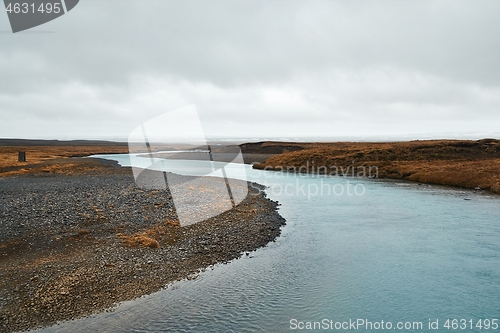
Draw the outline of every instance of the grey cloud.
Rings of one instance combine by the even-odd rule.
[[[40,75],[65,75],[70,79],[76,77],[89,82],[125,82],[132,73],[168,74],[197,81],[207,81],[221,85],[242,84],[288,80],[296,72],[336,67],[357,69],[390,64],[465,81],[473,81],[485,84],[498,84],[500,75],[499,45],[500,35],[500,3],[492,1],[417,2],[383,1],[329,2],[295,1],[89,1],[80,3],[77,10],[54,22],[56,34],[27,36],[20,38],[8,38],[6,50],[38,54],[46,68]]]
[[[480,118],[498,119],[499,100],[495,97],[500,85],[500,26],[498,1],[139,1],[82,1],[70,13],[36,29],[55,31],[50,34],[0,34],[0,131],[15,136],[9,124],[16,117],[50,118],[68,122],[69,129],[77,123],[89,123],[88,127],[80,126],[82,136],[96,117],[115,124],[117,132],[124,135],[139,122],[160,112],[193,103],[199,106],[211,132],[223,133],[235,125],[247,128],[248,136],[256,130],[248,124],[262,124],[258,131],[288,134],[308,123],[312,134],[325,123],[373,122],[374,128],[386,129],[383,117],[394,117],[404,129],[409,118],[440,122],[444,118],[467,121],[473,114]]]

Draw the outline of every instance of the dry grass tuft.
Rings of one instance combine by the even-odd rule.
[[[137,233],[130,236],[125,235],[121,234],[116,234],[117,237],[121,238],[124,245],[128,247],[139,247],[160,248],[160,244],[159,243],[156,239],[149,237],[149,235],[145,232],[141,233]]]
[[[171,226],[179,226],[180,228],[180,223],[178,219],[166,219],[165,222],[166,225]]]
[[[165,221],[165,225],[163,224],[154,225],[140,232],[137,232],[131,235],[125,235],[121,233],[117,233],[116,236],[122,239],[124,245],[128,247],[141,247],[159,248],[161,247],[160,242],[165,242],[170,244],[175,243],[179,236],[179,230],[180,225],[178,220],[168,219]]]
[[[2,243],[0,243],[0,249],[5,249],[19,244],[19,242],[11,239],[6,242]]]

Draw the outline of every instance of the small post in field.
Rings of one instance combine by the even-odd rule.
[[[26,162],[26,153],[24,152],[19,152],[18,155],[18,161],[21,162]]]

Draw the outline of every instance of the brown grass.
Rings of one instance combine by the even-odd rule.
[[[3,243],[0,243],[0,249],[5,249],[15,245],[19,244],[19,242],[15,240],[11,239],[12,240],[9,240]]]
[[[292,168],[317,174],[318,166],[326,166],[330,171],[332,166],[345,169],[350,168],[358,171],[364,168],[377,167],[379,178],[407,179],[416,182],[472,188],[478,187],[496,193],[500,193],[500,140],[485,139],[476,141],[462,140],[441,140],[383,143],[355,143],[351,142],[335,143],[318,143],[294,144],[301,149],[276,155],[255,167],[261,169],[267,168],[277,170]],[[270,143],[271,146],[279,143]]]
[[[121,234],[116,234],[117,237],[121,238],[124,245],[128,247],[139,247],[160,248],[160,246],[159,242],[155,239],[150,237],[147,233],[143,232],[141,233],[137,233],[129,236]]]
[[[134,234],[129,236],[121,233],[116,234],[116,236],[122,239],[124,245],[130,247],[141,247],[160,248],[160,243],[157,241],[160,240],[170,242],[174,241],[180,237],[177,234],[179,230],[180,224],[177,219],[165,219],[165,225],[155,225],[141,232],[134,233]]]
[[[32,173],[48,173],[77,174],[83,171],[95,171],[101,167],[94,163],[72,163],[66,158],[73,157],[81,157],[95,154],[112,153],[127,153],[129,148],[125,145],[107,146],[12,146],[0,146],[0,176],[7,176]],[[18,152],[26,152],[26,162],[18,162]]]
[[[168,219],[168,217],[165,221],[165,224],[169,226],[173,226],[177,227],[178,225],[180,228],[180,223],[178,219]]]
[[[61,146],[0,146],[0,168],[4,167],[20,165],[34,164],[53,159],[59,158],[88,156],[93,154],[112,153],[128,153],[128,146],[125,144],[121,146]],[[18,152],[25,151],[27,162],[18,162]]]

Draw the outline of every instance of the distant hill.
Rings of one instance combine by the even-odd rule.
[[[0,146],[125,146],[128,144],[125,142],[118,142],[99,140],[51,140],[29,139],[0,139]]]

